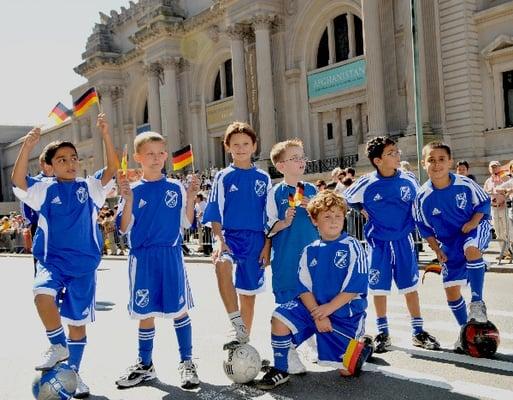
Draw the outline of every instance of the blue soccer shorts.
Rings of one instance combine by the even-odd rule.
[[[321,333],[317,331],[315,323],[308,310],[304,305],[301,300],[297,299],[281,305],[274,310],[273,317],[279,320],[287,326],[291,331],[294,344],[298,346],[313,335],[316,334],[319,364],[329,366],[336,368],[343,368],[342,363],[342,359],[347,349],[350,338],[356,339],[362,336],[365,331],[365,312],[356,314],[351,317],[343,318],[338,317],[332,314],[329,318],[334,332],[329,332]]]
[[[58,268],[50,265],[43,266],[39,261],[36,266],[36,275],[34,279],[33,292],[35,296],[42,294],[50,295],[56,298],[56,302],[60,303],[60,313],[62,321],[67,325],[78,326],[82,326],[95,320],[95,302],[96,280],[96,271],[95,271],[76,277],[63,274]]]
[[[378,295],[387,295],[391,294],[392,279],[394,281],[399,293],[404,294],[417,290],[419,275],[415,246],[412,234],[405,238],[393,241],[383,241],[372,238],[368,241],[370,267],[369,272],[369,294]]]
[[[466,260],[464,252],[469,247],[477,247],[482,253],[487,249],[491,238],[491,224],[489,220],[482,220],[475,229],[466,234],[462,234],[453,241],[444,243],[442,241],[441,250],[447,255],[447,262],[442,263],[442,274],[444,287],[463,286],[467,285],[467,275]]]
[[[260,263],[259,258],[265,242],[265,237],[263,232],[244,230],[225,230],[224,233],[225,242],[232,252],[231,254],[225,253],[220,256],[220,261],[230,261],[235,268],[235,286],[237,293],[245,295],[255,295],[265,290],[265,268]]]
[[[170,318],[178,318],[194,306],[183,258],[181,245],[160,247],[156,246],[131,251],[129,258],[129,288],[130,296],[128,307],[131,318],[140,320],[153,317]]]

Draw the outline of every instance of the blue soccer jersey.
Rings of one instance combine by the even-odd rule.
[[[274,234],[268,234],[268,237],[272,237],[272,244],[271,263],[273,280],[272,284],[278,303],[284,303],[296,297],[298,269],[300,257],[304,247],[319,238],[318,232],[316,228],[313,224],[305,208],[297,206],[295,215],[290,226]],[[280,220],[285,219],[285,213],[289,207],[289,195],[294,195],[296,191],[296,187],[288,185],[284,182],[281,182],[272,188],[268,195],[267,204],[267,231],[270,232],[273,226]],[[304,196],[310,198],[316,195],[317,191],[315,186],[307,182],[304,182]],[[278,299],[280,291],[290,293],[291,298],[287,298],[282,301]]]
[[[471,179],[467,177],[450,173],[450,185],[443,189],[436,189],[429,179],[421,188],[415,201],[414,216],[421,235],[426,238],[431,236],[435,237],[443,243],[451,243],[463,235],[461,229],[464,224],[470,221],[475,213],[484,213],[483,220],[490,220],[491,204],[489,197],[479,185]]]
[[[24,223],[27,225],[31,225],[35,227],[37,225],[38,217],[38,213],[31,208],[26,204],[22,202],[20,202],[20,207],[22,214],[24,218]],[[33,179],[38,180],[50,180],[54,179],[53,177],[49,177],[45,176],[41,171],[40,173],[34,176]]]
[[[156,181],[147,181],[143,179],[131,185],[133,193],[133,203],[131,220],[126,232],[129,246],[132,251],[139,248],[146,248],[154,246],[176,246],[182,243],[181,228],[188,228],[190,224],[186,216],[186,201],[187,197],[185,189],[180,181],[163,177]],[[122,214],[124,200],[118,208],[120,211],[117,219],[118,225]]]
[[[266,172],[255,167],[247,169],[236,168],[233,164],[228,167],[220,171],[216,174],[203,219],[203,223],[214,222],[220,223],[223,229],[236,230],[249,230],[263,232],[266,226],[266,203],[267,195],[272,186],[270,177]]]
[[[95,270],[100,262],[103,243],[97,220],[97,214],[100,207],[104,204],[107,193],[112,187],[111,183],[103,187],[101,181],[103,171],[99,171],[94,177],[78,178],[70,182],[63,182],[56,180],[40,180],[29,177],[26,179],[28,187],[26,191],[19,188],[13,187],[15,195],[35,211],[39,213],[38,226],[33,242],[33,255],[44,266],[52,266],[69,276],[75,277],[87,274]]]
[[[367,307],[368,273],[368,265],[366,255],[360,243],[355,239],[343,232],[339,238],[333,241],[318,240],[307,246],[304,250],[300,261],[299,274],[299,293],[311,292],[319,305],[326,304],[342,292],[358,294],[352,300],[334,312],[333,315],[340,318],[346,318],[364,312]]]
[[[348,189],[343,194],[349,205],[354,208],[362,208],[368,213],[368,220],[365,226],[365,235],[367,239],[375,238],[380,240],[391,241],[407,237],[415,229],[412,213],[412,208],[419,186],[414,174],[398,170],[392,177],[383,177],[376,171],[360,178]]]

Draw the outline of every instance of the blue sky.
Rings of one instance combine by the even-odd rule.
[[[91,34],[95,23],[99,22],[99,10],[109,15],[111,8],[119,11],[121,6],[128,7],[128,0],[14,0],[2,2],[0,10],[0,89],[3,93],[0,97],[0,125],[19,125],[52,124],[47,119],[48,114],[59,100],[71,108],[71,97],[69,93],[71,89],[85,82],[85,79],[74,72],[73,68],[82,62],[81,55],[84,51],[87,38]]]

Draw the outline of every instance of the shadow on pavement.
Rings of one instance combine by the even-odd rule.
[[[111,302],[107,301],[96,301],[95,306],[95,310],[98,311],[111,311],[114,307],[116,303]]]

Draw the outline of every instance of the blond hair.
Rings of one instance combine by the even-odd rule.
[[[320,212],[324,211],[328,211],[334,208],[339,208],[343,210],[344,214],[347,212],[347,205],[343,197],[334,191],[332,190],[325,190],[320,192],[314,197],[310,200],[307,206],[307,210],[312,219],[316,220]]]
[[[293,147],[297,147],[304,148],[303,143],[299,138],[294,138],[274,144],[270,152],[270,157],[272,162],[276,167],[276,164],[282,160],[283,155],[288,148]]]
[[[161,142],[165,143],[166,142],[163,136],[158,133],[149,131],[140,134],[135,137],[134,142],[134,149],[136,153],[139,153],[140,148],[146,143],[151,142]]]

